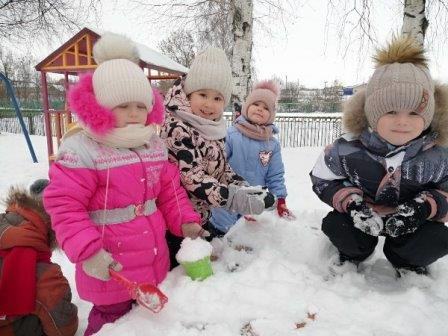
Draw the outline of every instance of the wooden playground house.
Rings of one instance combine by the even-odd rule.
[[[59,74],[64,76],[65,97],[69,86],[69,76],[77,76],[85,72],[94,70],[97,66],[92,54],[93,45],[100,38],[101,34],[89,28],[84,28],[76,34],[34,67],[41,73],[41,90],[48,154],[50,161],[54,158],[55,151],[54,142],[55,140],[58,147],[61,139],[72,121],[72,115],[65,98],[65,107],[61,110],[53,109],[50,103],[47,80],[47,74]],[[188,69],[167,57],[144,45],[136,43],[140,57],[140,66],[144,71],[147,76],[149,81],[158,80],[169,80],[174,79],[187,72]]]

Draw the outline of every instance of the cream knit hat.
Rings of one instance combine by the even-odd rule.
[[[414,39],[407,37],[400,37],[392,40],[389,46],[383,50],[379,50],[377,54],[374,58],[378,66],[367,84],[366,91],[365,113],[370,127],[376,130],[377,123],[380,117],[388,112],[405,109],[409,109],[418,112],[424,120],[424,129],[429,127],[433,118],[434,112],[434,83],[427,67],[427,59],[425,58],[423,49],[415,43]]]
[[[139,58],[137,49],[134,43],[129,39],[121,35],[110,33],[105,33],[95,44],[93,48],[93,53],[95,60],[99,66],[94,72],[92,80],[95,96],[99,104],[110,109],[124,103],[133,101],[144,103],[148,110],[151,110],[153,103],[153,98],[152,89],[149,82],[142,69],[138,66]]]
[[[223,95],[226,106],[229,102],[232,89],[232,76],[230,64],[223,50],[215,47],[210,47],[196,56],[185,79],[184,90],[187,95],[193,92],[203,89],[212,89],[219,92]]]

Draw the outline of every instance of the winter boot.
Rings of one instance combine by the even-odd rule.
[[[351,271],[356,272],[357,272],[358,266],[360,262],[361,261],[354,260],[340,252],[339,253],[334,255],[330,258],[329,267],[329,272],[332,277],[342,276],[344,274]]]
[[[422,275],[427,276],[429,275],[428,267],[426,266],[403,266],[399,267],[395,267],[397,279],[408,274],[414,273],[418,275]]]
[[[341,264],[346,263],[344,262],[349,262],[353,264],[357,267],[359,266],[360,262],[359,260],[356,260],[346,255],[341,252],[339,252],[339,260]]]

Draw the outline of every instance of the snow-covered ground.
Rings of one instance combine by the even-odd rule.
[[[202,335],[257,335],[261,336],[280,335],[337,335],[378,336],[419,335],[444,336],[448,334],[448,257],[440,260],[431,266],[431,277],[407,275],[399,280],[395,279],[393,271],[382,254],[380,245],[372,257],[364,263],[358,272],[353,268],[348,268],[343,275],[331,276],[328,269],[329,261],[335,253],[320,229],[321,219],[329,209],[312,192],[308,174],[320,152],[321,148],[297,148],[283,150],[287,174],[287,184],[289,191],[288,204],[298,217],[293,223],[283,220],[270,213],[259,216],[258,224],[239,222],[221,243],[221,257],[213,263],[214,275],[201,282],[195,282],[186,277],[180,267],[172,271],[160,287],[170,300],[161,313],[155,314],[138,307],[112,325],[106,325],[98,335],[183,335],[187,336]],[[33,164],[27,151],[24,138],[20,135],[0,134],[0,195],[4,195],[11,184],[20,184],[27,186],[36,178],[47,177],[47,166],[45,138],[37,136],[32,137],[40,163]],[[83,335],[90,304],[77,298],[74,280],[74,268],[61,252],[54,254],[53,260],[61,264],[64,272],[73,287],[74,299],[79,308],[80,326],[77,335]]]

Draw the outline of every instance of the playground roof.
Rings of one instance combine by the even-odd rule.
[[[94,69],[97,67],[92,55],[92,50],[93,44],[101,37],[102,32],[89,28],[85,27],[35,66],[36,70],[55,73],[66,73],[73,74]],[[168,57],[140,43],[135,43],[138,49],[140,57],[140,67],[156,70],[163,73],[179,75],[188,72],[188,68],[172,60]]]

